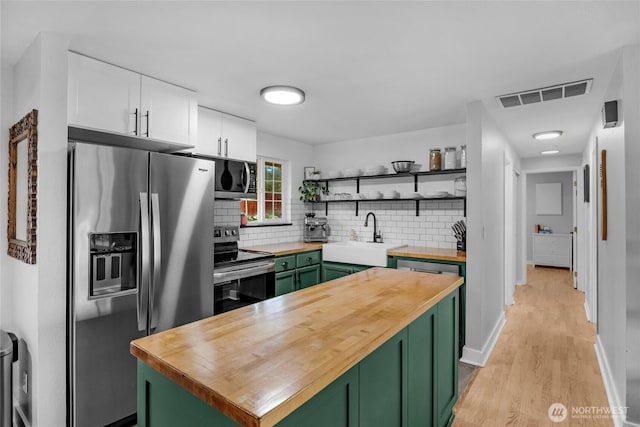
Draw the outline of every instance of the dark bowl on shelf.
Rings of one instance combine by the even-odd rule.
[[[391,163],[395,172],[398,173],[406,173],[411,171],[415,162],[413,161],[392,161]]]

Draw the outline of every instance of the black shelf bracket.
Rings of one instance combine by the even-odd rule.
[[[359,216],[359,203],[357,200],[355,203],[355,216]]]
[[[418,192],[418,175],[416,175],[418,174],[414,175],[414,192]]]
[[[418,200],[415,201],[416,205],[416,217],[419,217],[419,209],[420,201]]]

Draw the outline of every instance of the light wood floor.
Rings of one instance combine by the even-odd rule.
[[[601,416],[606,418],[571,416],[572,407],[609,407],[594,348],[595,338],[595,326],[587,321],[583,306],[585,294],[572,288],[571,275],[569,270],[528,266],[528,285],[516,287],[515,304],[506,309],[506,324],[486,366],[476,370],[476,374],[466,392],[456,405],[454,427],[483,426],[613,426],[611,417]],[[552,423],[547,414],[549,406],[557,402],[564,404],[568,410],[568,417],[560,424]]]

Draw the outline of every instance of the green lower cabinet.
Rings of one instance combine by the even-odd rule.
[[[327,262],[322,262],[322,281],[325,282],[343,277],[352,274],[369,269],[370,266],[357,265],[345,263]]]
[[[299,268],[297,269],[298,281],[298,288],[301,289],[316,285],[320,283],[321,279],[321,269],[320,265],[311,265],[311,266]]]
[[[454,416],[452,410],[458,396],[457,323],[458,291],[454,291],[425,313],[277,424],[278,427],[348,427],[443,427],[452,424]],[[178,426],[201,427],[232,427],[238,424],[142,362],[138,361],[138,427],[173,427]]]
[[[408,326],[408,340],[409,344],[408,359],[408,414],[407,418],[409,426],[419,426],[436,425],[434,406],[434,388],[435,368],[434,363],[436,359],[434,353],[436,346],[436,308],[432,308]]]
[[[458,397],[458,309],[459,305],[458,292],[453,292],[439,302],[436,307],[436,346],[435,356],[436,378],[435,382],[437,426],[441,427],[449,425],[454,417],[452,411]]]
[[[364,424],[359,421],[358,404],[359,385],[358,366],[356,365],[283,420],[275,426],[280,427],[352,427]]]
[[[275,274],[275,296],[282,295],[296,290],[295,285],[295,270],[288,271],[280,272]]]
[[[281,295],[321,283],[321,251],[316,250],[302,253],[295,255],[289,255],[276,257],[275,296]]]
[[[407,427],[407,412],[407,329],[404,329],[363,360],[360,364],[360,393],[359,397],[360,425],[374,427]]]

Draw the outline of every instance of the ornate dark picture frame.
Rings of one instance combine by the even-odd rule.
[[[29,264],[36,264],[37,184],[37,124],[38,112],[34,109],[11,127],[9,138],[9,164],[8,181],[9,185],[8,198],[8,255]],[[16,228],[18,215],[26,214],[26,240],[17,239]],[[26,184],[27,194],[17,194],[18,174],[25,173],[18,168],[24,168],[26,164],[27,171],[27,180]],[[27,212],[17,213],[17,197],[27,197]],[[19,143],[26,143],[27,159],[18,159],[18,147]]]

